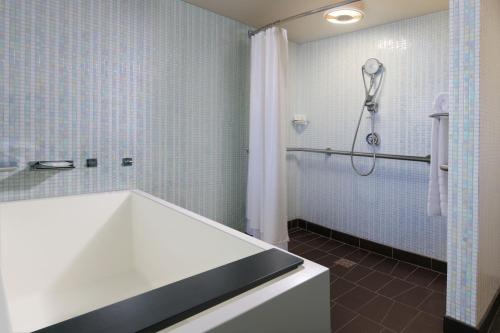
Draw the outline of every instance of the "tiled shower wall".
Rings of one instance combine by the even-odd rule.
[[[380,110],[376,117],[376,131],[382,136],[378,151],[382,153],[425,156],[430,153],[431,114],[434,98],[439,93],[448,90],[448,12],[440,12],[327,39],[293,46],[290,52],[291,64],[289,120],[296,114],[305,114],[310,122],[306,128],[296,129],[289,127],[289,146],[350,150],[356,124],[364,97],[361,68],[367,58],[377,57],[386,66],[386,74],[381,93]],[[429,218],[426,211],[429,166],[424,163],[378,159],[374,175],[362,177],[355,174],[351,167],[349,157],[304,153],[293,153],[288,156],[289,163],[290,215],[357,236],[430,257],[446,261],[446,218],[437,217]],[[368,151],[369,147],[363,139],[369,131],[367,119],[363,119],[356,151]],[[360,169],[367,170],[370,160],[357,157],[356,162]]]
[[[480,0],[452,0],[450,4],[451,69],[450,74],[450,107],[453,111],[450,115],[449,190],[450,188],[449,205],[448,248],[447,315],[475,327],[478,322],[477,304],[478,250],[479,242],[478,238],[479,156],[479,60],[480,34]]]
[[[448,274],[447,315],[472,326],[478,327],[481,323],[500,287],[500,265],[498,260],[500,229],[498,222],[500,211],[498,207],[498,178],[497,173],[500,156],[498,152],[498,132],[500,125],[497,109],[497,102],[498,89],[496,84],[500,70],[498,59],[500,51],[498,37],[495,33],[499,26],[498,15],[500,7],[496,0],[451,0],[450,11],[452,44],[450,82],[452,94],[451,105],[454,112],[450,115],[450,189],[452,194],[449,198],[450,216],[450,223],[448,227]]]
[[[248,27],[229,19],[179,1],[149,1],[153,14],[155,49],[153,85],[154,104],[152,178],[145,187],[148,192],[200,214],[240,230],[244,230],[246,188],[247,140],[250,44],[247,33]]]
[[[233,227],[242,228],[244,221],[246,163],[247,111],[248,99],[249,42],[244,25],[177,0],[153,1],[88,0],[70,1],[0,0],[0,133],[0,164],[18,163],[21,169],[14,173],[0,173],[0,201],[139,188]],[[29,161],[73,159],[78,169],[70,171],[30,171],[26,168]],[[134,157],[134,167],[121,167],[121,157]],[[85,168],[86,158],[98,158],[99,168]]]
[[[151,145],[150,137],[152,108],[152,73],[153,29],[142,1],[97,0],[87,1],[70,1],[0,0],[0,162],[4,164],[16,162],[21,169],[13,173],[0,173],[0,201],[34,198],[135,188],[137,175],[149,176],[145,168],[149,163],[145,148]],[[37,160],[74,160],[78,169],[70,171],[29,171],[26,163]],[[86,158],[98,158],[99,167],[94,169],[84,167]],[[121,167],[122,157],[132,157],[136,161],[134,167]]]

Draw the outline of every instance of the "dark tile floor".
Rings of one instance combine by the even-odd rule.
[[[498,310],[494,318],[491,326],[488,332],[489,333],[499,333],[500,331],[500,310]]]
[[[446,276],[437,272],[392,259],[299,229],[292,229],[290,233],[289,251],[330,268],[332,332],[347,333],[386,333],[390,332],[417,333],[441,333],[446,300]]]

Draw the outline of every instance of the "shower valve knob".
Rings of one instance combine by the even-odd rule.
[[[366,142],[370,145],[377,145],[377,147],[380,143],[380,138],[378,134],[376,133],[369,133],[366,138]]]

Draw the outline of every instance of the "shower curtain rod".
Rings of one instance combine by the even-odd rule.
[[[333,4],[328,5],[315,9],[311,10],[298,14],[282,19],[275,21],[271,23],[258,28],[255,30],[249,30],[248,33],[249,38],[250,38],[260,32],[267,29],[277,25],[283,23],[304,17],[325,11],[331,9],[347,5],[353,3],[362,1],[360,0],[346,0]]]

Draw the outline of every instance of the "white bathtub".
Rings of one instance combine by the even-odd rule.
[[[0,204],[0,270],[2,281],[0,295],[0,332],[31,332],[66,320],[258,253],[274,247],[246,235],[139,191],[126,191],[13,202]],[[164,329],[169,332],[329,332],[329,276],[326,268],[304,260],[304,264],[295,270]]]

